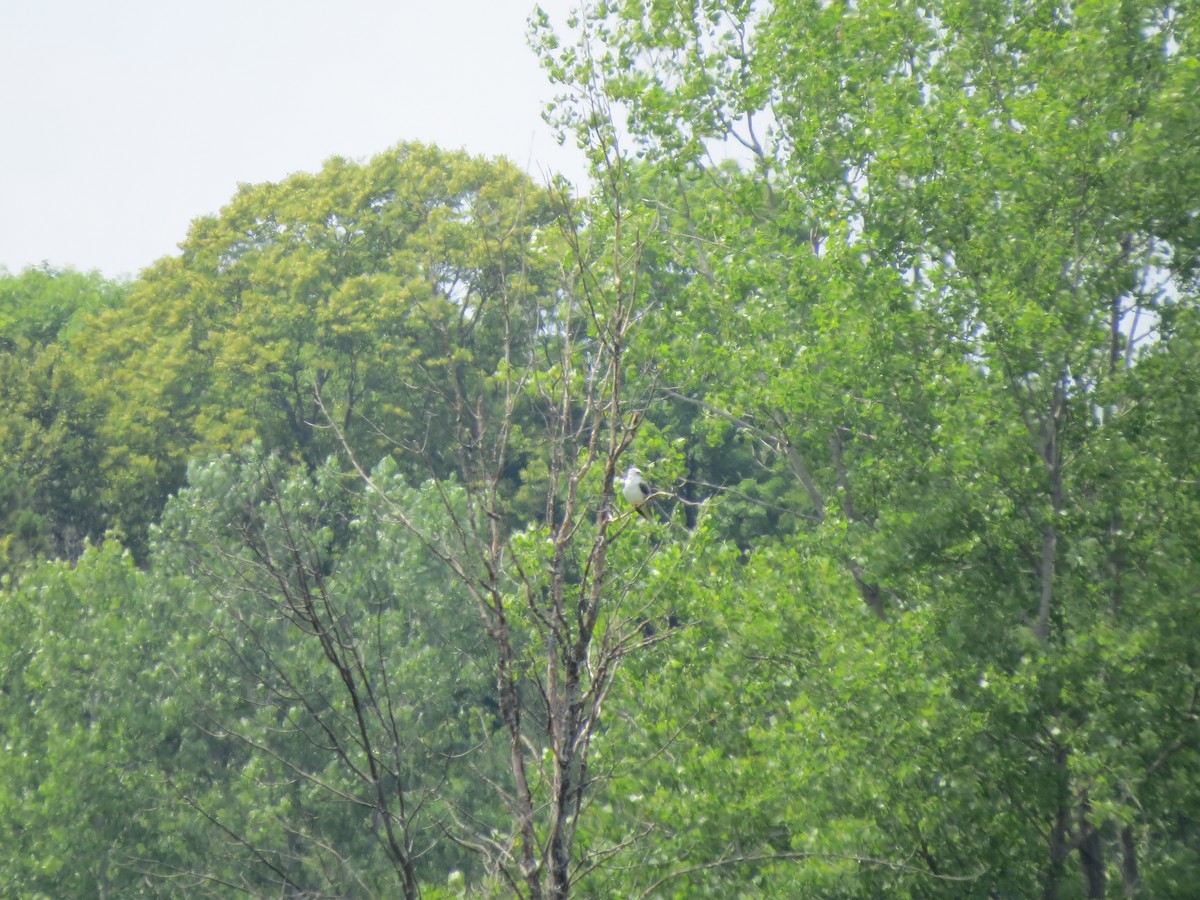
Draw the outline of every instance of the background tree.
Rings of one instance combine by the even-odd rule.
[[[179,640],[173,622],[178,606],[146,589],[146,578],[116,541],[88,548],[76,562],[57,561],[27,571],[17,584],[7,576],[0,583],[0,711],[4,765],[0,767],[0,827],[7,850],[0,865],[0,888],[5,894],[100,896],[135,893],[145,888],[141,860],[152,855],[160,868],[177,868],[183,860],[176,837],[179,830],[158,774],[163,766],[196,761],[187,754],[189,727],[187,709],[174,694],[171,672],[187,642]]]
[[[0,573],[17,571],[27,562],[51,558],[74,559],[82,552],[86,539],[97,540],[103,533],[106,519],[102,502],[103,484],[92,463],[103,452],[100,431],[101,409],[89,398],[88,377],[69,343],[89,315],[119,305],[127,287],[92,274],[31,268],[18,275],[0,274],[0,378],[6,386],[0,403]]]
[[[15,275],[0,269],[0,349],[11,351],[17,349],[18,345],[43,346],[67,339],[80,330],[88,316],[120,304],[127,288],[124,284],[107,280],[96,273],[81,273],[73,270],[40,267],[27,269]]]
[[[370,459],[379,458],[389,447],[382,434],[404,432],[425,443],[432,458],[449,455],[448,436],[440,427],[451,413],[433,397],[412,394],[422,368],[447,353],[438,329],[467,309],[489,304],[505,279],[525,278],[534,289],[547,277],[521,254],[548,221],[547,201],[514,166],[407,143],[362,164],[334,158],[317,174],[299,174],[282,183],[244,187],[219,216],[196,221],[179,255],[146,270],[124,306],[97,318],[78,342],[94,377],[96,401],[104,404],[110,449],[100,464],[111,485],[108,496],[112,519],[141,555],[146,530],[168,494],[182,483],[188,458],[239,447],[253,437],[316,468],[338,445],[323,419],[327,412]],[[512,225],[499,257],[479,222]],[[480,335],[481,365],[495,352],[496,336]],[[314,405],[318,390],[327,410]]]
[[[480,780],[497,778],[486,654],[480,635],[461,611],[462,600],[435,559],[380,515],[381,498],[351,493],[335,468],[323,467],[311,478],[305,468],[253,451],[192,468],[188,487],[172,500],[154,542],[159,591],[183,601],[188,632],[213,635],[181,685],[196,725],[211,738],[208,770],[178,771],[171,777],[181,811],[203,825],[190,860],[193,875],[211,884],[234,883],[250,891],[274,889],[333,895],[352,889],[376,896],[400,889],[408,897],[455,869],[483,875],[477,861],[443,836],[460,814],[482,824],[492,811],[471,801],[481,793]],[[393,466],[376,472],[387,500],[434,520],[441,514],[438,500],[407,487]]]

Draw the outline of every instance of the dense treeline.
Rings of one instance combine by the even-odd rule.
[[[218,216],[197,220],[178,254],[124,285],[79,272],[36,270],[0,277],[0,642],[2,893],[17,896],[207,895],[406,896],[1189,896],[1200,873],[1200,462],[1200,313],[1200,50],[1194,3],[694,3],[593,4],[566,35],[535,19],[532,39],[561,95],[551,114],[593,161],[591,193],[537,184],[509,164],[415,144],[240,191]],[[632,463],[659,489],[650,520],[632,515],[620,487]]]

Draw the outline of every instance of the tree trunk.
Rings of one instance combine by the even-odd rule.
[[[1043,895],[1044,900],[1057,900],[1064,863],[1069,853],[1068,841],[1070,820],[1066,765],[1067,755],[1065,748],[1057,747],[1055,751],[1055,759],[1059,772],[1059,782],[1057,803],[1054,820],[1048,838],[1048,865],[1045,873]]]
[[[1106,877],[1103,842],[1099,832],[1094,826],[1090,818],[1091,807],[1088,795],[1084,791],[1080,803],[1080,828],[1079,854],[1086,890],[1086,896],[1091,900],[1104,900],[1106,893]]]
[[[840,506],[846,522],[855,525],[859,520],[851,491],[848,471],[843,458],[843,428],[835,428],[829,440],[832,461],[834,466]],[[882,592],[879,585],[867,577],[864,567],[852,558],[847,563],[864,604],[881,620],[886,620],[886,614]]]
[[[1055,385],[1051,409],[1043,425],[1043,440],[1040,452],[1050,483],[1051,519],[1043,528],[1039,570],[1040,591],[1038,611],[1035,633],[1040,643],[1044,646],[1048,643],[1054,600],[1058,535],[1058,523],[1065,506],[1065,488],[1063,478],[1063,460],[1060,430],[1066,406],[1065,374]]]
[[[1120,831],[1121,871],[1125,897],[1135,897],[1140,891],[1140,875],[1137,856],[1137,851],[1132,826],[1127,825]]]

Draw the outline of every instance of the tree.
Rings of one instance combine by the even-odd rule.
[[[318,174],[299,174],[282,183],[245,186],[219,216],[197,220],[177,257],[161,261],[143,274],[124,305],[95,319],[75,342],[93,373],[94,399],[107,410],[104,430],[109,448],[100,463],[110,485],[106,496],[112,524],[121,528],[140,557],[144,556],[145,532],[168,495],[182,483],[188,459],[239,447],[255,437],[268,449],[292,454],[315,470],[338,445],[323,419],[327,413],[370,460],[388,450],[387,432],[423,433],[432,458],[453,452],[441,425],[453,414],[435,395],[414,395],[423,368],[446,353],[438,330],[464,310],[487,305],[505,282],[523,278],[532,290],[543,290],[546,274],[524,252],[550,221],[547,201],[513,165],[406,143],[361,164],[333,158]],[[494,364],[498,335],[479,335],[480,364]],[[515,232],[481,233],[481,222],[504,223]],[[495,237],[505,237],[501,255],[495,254]],[[319,391],[326,410],[314,404]]]
[[[3,461],[0,490],[4,512],[0,521],[0,572],[15,572],[31,561],[49,558],[76,559],[88,539],[97,540],[104,534],[103,483],[91,462],[103,453],[100,432],[101,409],[87,395],[88,376],[68,344],[89,314],[119,305],[126,286],[74,272],[32,268],[16,276],[0,275],[0,378],[7,387],[0,400],[0,457]]]
[[[561,187],[558,196],[562,242],[529,248],[530,261],[509,267],[512,225],[478,220],[500,287],[488,304],[469,305],[435,323],[444,354],[417,373],[419,390],[448,410],[454,477],[443,475],[427,443],[397,435],[397,456],[417,460],[431,475],[451,527],[440,530],[396,503],[387,504],[396,522],[452,572],[469,597],[491,648],[495,696],[509,758],[509,774],[501,792],[509,814],[509,826],[497,836],[470,835],[511,890],[529,897],[566,897],[578,877],[621,849],[578,843],[579,826],[597,779],[593,744],[614,679],[626,656],[645,644],[646,618],[662,615],[644,574],[652,556],[677,563],[690,534],[668,529],[651,542],[635,539],[633,510],[618,510],[614,480],[622,457],[633,443],[652,393],[642,377],[626,379],[626,348],[646,290],[639,280],[642,233],[621,200],[577,207]],[[566,257],[553,293],[541,295],[522,273],[538,270],[540,253]],[[367,489],[382,495],[349,435],[328,417]],[[512,496],[509,473],[519,459],[521,488]],[[496,339],[496,353],[482,355],[479,342]],[[532,505],[537,517],[522,517]]]
[[[21,343],[43,346],[67,339],[81,328],[86,317],[107,308],[119,305],[126,291],[126,285],[104,279],[97,273],[80,273],[70,269],[60,270],[42,267],[27,269],[15,276],[0,270],[0,349],[11,352]]]
[[[835,560],[868,609],[897,628],[917,617],[928,623],[925,679],[964,705],[980,734],[974,761],[939,748],[943,769],[977,765],[999,776],[998,798],[1037,824],[1006,850],[969,797],[945,833],[971,834],[980,867],[1008,878],[994,889],[1061,893],[1073,858],[1083,892],[1100,897],[1113,877],[1136,892],[1148,857],[1160,860],[1162,884],[1177,879],[1143,802],[1171,765],[1188,772],[1195,662],[1158,629],[1189,596],[1176,579],[1192,569],[1186,553],[1153,563],[1132,548],[1171,545],[1142,505],[1170,478],[1148,470],[1145,455],[1176,428],[1126,443],[1148,332],[1163,345],[1176,336],[1160,326],[1195,305],[1196,217],[1172,195],[1174,186],[1196,184],[1195,108],[1182,100],[1196,88],[1194,8],[1132,3],[1063,9],[1045,4],[695,4],[594,4],[579,17],[573,43],[542,30],[538,39],[551,76],[566,87],[558,120],[586,146],[611,148],[614,120],[622,123],[660,191],[645,195],[675,240],[676,293],[642,330],[666,388],[759,445],[772,477],[789,476],[798,530],[788,545],[804,559]],[[916,782],[888,787],[889,809],[915,823],[936,791]],[[889,829],[892,859],[920,858],[931,875],[945,862],[905,828]],[[846,809],[881,785],[847,775],[839,793]],[[1133,676],[1126,654],[1149,645],[1155,662]],[[1127,671],[1149,703],[1133,704],[1116,671]],[[932,737],[908,730],[909,755],[925,754]],[[849,718],[837,740],[860,749],[858,726]],[[913,677],[896,665],[875,676],[907,685]],[[887,756],[867,755],[856,772],[887,768]],[[711,160],[729,146],[742,149],[740,165]],[[811,673],[801,691],[822,696],[823,681]],[[926,691],[903,692],[917,717]],[[1129,760],[1119,791],[1107,774]],[[796,783],[811,785],[815,769],[800,767]],[[1179,683],[1151,673],[1179,672]]]
[[[161,597],[177,594],[199,618],[186,632],[218,637],[183,679],[212,777],[171,766],[168,779],[184,805],[210,824],[178,839],[197,848],[223,847],[217,866],[184,865],[181,876],[257,889],[329,890],[344,879],[374,891],[396,884],[409,897],[451,865],[478,887],[497,884],[529,897],[566,897],[577,879],[622,849],[576,841],[601,773],[593,743],[619,666],[670,621],[648,570],[682,565],[691,534],[681,521],[643,523],[617,503],[613,483],[647,413],[649,377],[625,371],[629,335],[646,297],[644,221],[620,203],[580,203],[561,185],[539,189],[509,166],[410,145],[359,166],[333,160],[321,174],[242,191],[220,218],[198,222],[180,256],[148,271],[122,311],[95,319],[86,361],[105,376],[108,500],[131,504],[123,522],[156,572]],[[144,536],[158,498],[178,486],[183,460],[254,437],[253,453],[194,468],[155,538]],[[670,485],[677,458],[665,453],[654,474]],[[452,685],[470,647],[476,678]],[[146,872],[161,881],[172,873],[147,862]],[[413,569],[384,560],[410,556]]]
[[[406,897],[475,862],[442,836],[460,816],[487,823],[490,811],[471,802],[471,784],[496,777],[485,659],[479,658],[480,635],[461,614],[462,598],[424,549],[380,516],[381,498],[347,492],[344,478],[330,466],[310,477],[305,468],[252,450],[191,467],[189,485],[170,503],[155,541],[156,590],[182,603],[186,633],[213,635],[181,681],[190,715],[211,740],[209,765],[170,775],[183,812],[204,826],[187,865],[194,877],[216,884],[232,882],[254,892],[268,889],[337,894],[351,885],[372,895],[400,888]],[[407,487],[398,474],[385,466],[375,473],[388,501],[428,516],[439,516],[439,500]]]
[[[172,608],[145,590],[146,579],[116,540],[89,547],[76,562],[50,562],[26,572],[16,585],[7,575],[0,584],[0,612],[6,625],[0,637],[0,721],[4,734],[4,764],[0,769],[0,825],[7,850],[0,866],[0,887],[5,893],[26,896],[99,896],[137,892],[144,888],[141,859],[152,853],[160,866],[178,865],[175,824],[157,774],[168,759],[174,762],[189,733],[185,710],[173,694],[170,672],[179,644],[173,641]]]

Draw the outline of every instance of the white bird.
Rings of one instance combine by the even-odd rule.
[[[646,506],[646,505],[653,492],[643,477],[641,472],[636,466],[630,466],[627,472],[623,483],[622,492],[624,497],[633,507],[637,513],[648,520],[654,520]]]

